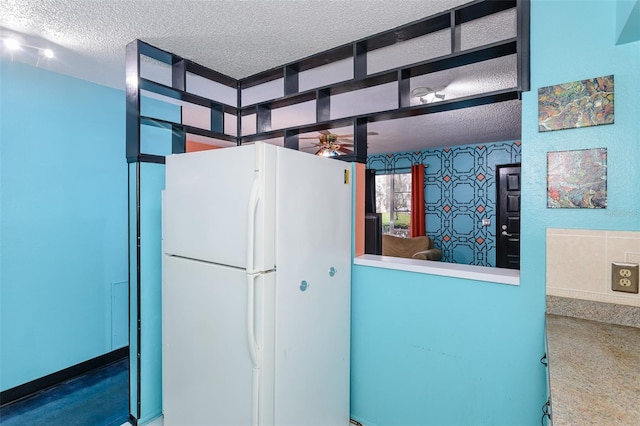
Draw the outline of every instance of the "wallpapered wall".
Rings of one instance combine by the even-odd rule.
[[[404,152],[372,155],[368,157],[367,167],[376,170],[378,174],[394,173],[394,169],[401,169],[416,164],[425,164],[425,215],[427,234],[434,239],[435,246],[442,249],[444,262],[489,266],[494,267],[496,251],[495,226],[496,207],[495,165],[521,163],[521,144],[518,140],[480,145],[469,145],[425,150],[417,152]],[[481,222],[485,217],[491,220],[491,226],[482,226]],[[399,172],[410,171],[406,169]]]

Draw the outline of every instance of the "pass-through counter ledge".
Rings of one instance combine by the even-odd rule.
[[[504,284],[513,285],[520,285],[520,271],[511,269],[441,262],[439,261],[430,261],[365,254],[354,259],[354,264],[357,265],[389,269],[434,275]]]

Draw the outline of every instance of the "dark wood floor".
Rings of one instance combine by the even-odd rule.
[[[74,378],[24,399],[0,408],[0,425],[5,426],[55,426],[60,425],[69,426],[73,425],[84,426],[120,426],[128,420],[129,388],[128,357]]]

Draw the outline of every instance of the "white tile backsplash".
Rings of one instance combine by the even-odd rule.
[[[548,295],[611,303],[615,303],[633,306],[640,306],[640,294],[635,294],[615,292],[611,290],[611,263],[615,261],[624,261],[628,253],[640,253],[640,232],[630,231],[609,231],[547,228],[546,250],[547,262],[546,286]]]

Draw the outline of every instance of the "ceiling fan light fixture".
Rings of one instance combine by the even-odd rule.
[[[317,151],[315,155],[323,157],[333,157],[337,156],[342,155],[335,147],[322,147]]]
[[[427,104],[443,100],[445,99],[445,93],[439,93],[440,89],[436,89],[428,87],[416,87],[411,92],[411,97],[416,98],[422,104]]]

